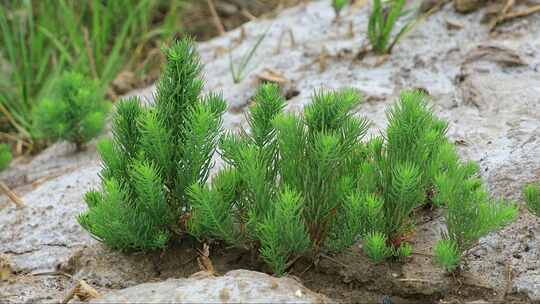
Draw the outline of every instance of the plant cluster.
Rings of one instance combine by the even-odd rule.
[[[413,228],[412,214],[417,207],[427,204],[443,207],[448,231],[444,235],[445,239],[435,247],[435,260],[448,269],[455,269],[463,251],[471,247],[480,237],[505,225],[515,218],[517,210],[514,205],[504,201],[491,199],[477,174],[477,164],[470,162],[462,163],[453,145],[446,139],[447,123],[437,118],[427,104],[426,95],[418,91],[406,91],[401,93],[399,101],[387,112],[388,124],[385,135],[372,139],[368,144],[368,154],[367,161],[361,165],[362,176],[359,185],[360,189],[380,202],[380,211],[375,217],[371,216],[371,220],[379,224],[371,226],[372,230],[381,232],[388,237],[389,250],[379,249],[380,252],[397,256],[406,255],[410,250],[410,245],[403,243]],[[371,234],[366,239],[368,243],[374,238],[381,240],[381,237]]]
[[[167,50],[167,67],[158,85],[155,105],[143,108],[135,98],[121,102],[113,118],[113,140],[101,142],[98,147],[103,160],[102,189],[85,194],[89,210],[79,217],[80,224],[97,238],[114,248],[144,250],[163,248],[174,233],[189,233],[200,240],[218,241],[257,252],[276,274],[283,274],[296,257],[303,255],[315,256],[322,251],[339,252],[362,238],[365,253],[376,262],[392,257],[407,257],[413,250],[407,240],[414,227],[414,209],[427,205],[444,208],[448,231],[435,248],[435,260],[449,271],[455,270],[462,253],[485,234],[503,226],[515,217],[517,210],[513,204],[489,198],[477,174],[477,166],[472,163],[462,163],[454,147],[447,139],[447,123],[436,117],[427,102],[427,95],[417,91],[402,91],[397,103],[387,112],[388,124],[385,134],[365,140],[369,125],[368,119],[356,117],[353,110],[361,103],[359,93],[352,89],[316,92],[302,115],[284,112],[285,102],[276,85],[266,84],[258,89],[247,117],[249,128],[236,133],[221,134],[221,115],[225,108],[225,102],[217,95],[201,96],[200,63],[193,45],[187,40],[182,40]],[[216,145],[226,165],[206,184]]]
[[[262,257],[278,273],[282,273],[291,257],[310,251],[315,253],[320,250],[340,251],[363,236],[365,253],[376,262],[391,256],[400,257],[411,255],[412,248],[405,240],[414,227],[413,215],[415,209],[425,204],[434,204],[445,208],[448,227],[447,239],[455,244],[436,247],[437,260],[448,269],[459,261],[461,252],[469,247],[481,236],[504,225],[514,218],[516,211],[515,207],[504,202],[489,199],[478,178],[474,176],[474,164],[462,164],[446,136],[447,124],[434,116],[423,93],[415,91],[402,92],[398,103],[388,111],[388,127],[385,135],[372,138],[365,145],[362,141],[368,125],[366,120],[355,118],[349,111],[359,102],[355,91],[317,93],[302,117],[282,113],[283,99],[279,96],[277,87],[266,85],[259,90],[249,116],[250,132],[227,136],[221,143],[222,155],[229,165],[209,186],[196,185],[191,192],[193,210],[189,225],[191,233],[199,238],[223,240],[230,244],[259,250]],[[450,253],[454,259],[447,260]]]
[[[87,142],[98,135],[103,128],[106,115],[110,106],[109,102],[103,100],[100,93],[96,82],[86,78],[82,75],[77,73],[65,73],[55,82],[51,96],[41,101],[34,109],[33,113],[36,126],[36,136],[54,141],[59,140],[64,140],[69,141],[75,144],[78,150],[81,150]]]
[[[251,61],[264,40],[265,40],[270,29],[269,26],[262,34],[258,36],[257,40],[250,46],[242,56],[239,61],[235,65],[232,55],[232,50],[230,50],[229,55],[229,69],[234,83],[237,84],[241,82],[246,76],[249,70]]]
[[[409,12],[404,11],[405,4],[405,0],[391,0],[383,2],[383,0],[373,0],[372,11],[369,17],[368,26],[368,37],[371,45],[374,51],[379,54],[389,54],[400,39],[411,29],[414,24],[414,20],[409,21],[398,30],[397,34],[393,35],[394,29],[399,20]]]
[[[12,155],[10,146],[6,144],[0,144],[0,171],[1,171],[7,168],[9,165],[12,159]]]
[[[539,185],[535,184],[530,184],[532,185],[527,185],[524,190],[525,201],[530,212],[540,217],[540,189]]]
[[[362,208],[362,201],[354,195],[356,174],[351,168],[356,166],[363,156],[364,150],[361,142],[369,126],[365,119],[354,117],[351,110],[360,102],[358,92],[349,89],[338,92],[319,92],[314,95],[312,104],[306,107],[304,116],[283,113],[285,99],[279,95],[279,87],[268,84],[260,88],[254,99],[255,105],[250,108],[248,118],[250,130],[225,136],[220,143],[221,155],[228,165],[213,180],[211,185],[196,185],[191,189],[192,213],[189,223],[189,231],[198,238],[223,240],[232,245],[259,250],[262,257],[272,268],[275,273],[283,273],[290,258],[304,253],[309,249],[317,250],[324,248],[339,250],[354,243],[360,228],[358,213]]]
[[[165,247],[173,232],[181,233],[184,225],[181,220],[191,209],[188,198],[188,189],[194,184],[205,184],[211,165],[211,157],[216,146],[221,127],[221,115],[225,108],[225,102],[217,95],[201,96],[203,81],[198,78],[201,71],[201,65],[193,43],[188,39],[183,39],[166,50],[167,65],[158,83],[154,106],[142,107],[138,98],[131,98],[120,102],[113,118],[113,139],[100,142],[98,148],[104,165],[100,175],[103,189],[89,192],[84,196],[89,209],[79,216],[79,223],[97,239],[114,248],[122,250],[151,250]]]

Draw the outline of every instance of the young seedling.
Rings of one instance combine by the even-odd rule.
[[[139,98],[130,98],[119,103],[113,118],[113,139],[100,142],[98,147],[103,163],[103,169],[100,175],[103,184],[100,190],[88,192],[85,197],[89,209],[78,217],[79,223],[97,239],[113,248],[121,250],[152,250],[164,248],[173,234],[182,234],[191,208],[186,190],[194,184],[204,184],[208,177],[212,159],[221,129],[221,117],[226,105],[220,96],[212,94],[202,97],[203,82],[200,78],[201,64],[193,42],[188,38],[175,43],[166,51],[167,65],[157,85],[154,106],[142,107]]]
[[[389,247],[387,243],[387,237],[383,233],[377,232],[373,232],[366,235],[364,241],[363,248],[369,258],[376,263],[381,262],[387,258],[392,255],[392,248]]]
[[[33,113],[37,131],[37,137],[45,138],[53,141],[62,140],[66,140],[75,144],[78,150],[83,149],[85,144],[100,133],[104,125],[106,114],[109,108],[109,103],[103,100],[96,83],[76,73],[65,73],[55,84],[54,91],[52,96],[41,101],[36,107]]]
[[[373,0],[372,11],[368,23],[368,37],[373,50],[378,54],[389,54],[400,39],[411,29],[415,23],[415,19],[412,19],[403,25],[399,31],[394,36],[393,34],[396,23],[407,13],[404,9],[405,5],[405,0],[390,0],[383,2],[385,0]]]
[[[249,129],[237,134],[231,134],[222,139],[220,149],[227,166],[208,186],[194,185],[190,191],[193,207],[188,227],[191,233],[200,239],[218,239],[235,246],[259,251],[260,255],[276,274],[283,274],[292,259],[307,252],[316,254],[323,248],[337,252],[352,244],[360,233],[361,224],[358,215],[363,202],[355,196],[356,165],[363,159],[364,146],[362,140],[367,130],[368,122],[353,115],[352,110],[360,101],[359,93],[350,89],[337,92],[317,92],[313,97],[313,102],[305,108],[304,116],[283,113],[285,102],[276,85],[266,84],[258,90],[248,116]]]
[[[249,65],[253,57],[260,46],[266,37],[270,27],[263,33],[259,36],[255,42],[241,58],[236,67],[234,63],[232,56],[232,50],[229,54],[229,67],[233,80],[235,84],[239,83],[245,78],[247,71]]]
[[[332,6],[335,12],[336,18],[336,20],[339,20],[341,11],[349,2],[349,0],[332,0]]]
[[[460,252],[457,244],[453,241],[449,239],[445,239],[437,242],[433,250],[434,252],[434,258],[435,262],[449,272],[453,272],[457,267],[461,258],[461,252]]]
[[[540,217],[540,190],[538,185],[532,184],[531,185],[527,185],[524,190],[524,194],[527,205],[528,208],[530,212]]]
[[[7,168],[9,165],[12,159],[12,155],[10,146],[6,144],[0,144],[0,171],[1,171]]]

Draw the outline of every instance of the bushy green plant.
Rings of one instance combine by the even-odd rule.
[[[279,87],[268,84],[261,87],[254,98],[255,104],[250,108],[248,119],[250,130],[226,136],[220,143],[221,153],[228,166],[208,185],[195,185],[190,192],[193,208],[189,226],[191,233],[201,239],[214,239],[223,240],[230,244],[260,251],[261,256],[277,274],[283,273],[288,260],[309,250],[316,253],[321,247],[339,250],[355,241],[361,227],[359,213],[363,202],[354,194],[357,171],[353,169],[364,156],[365,149],[361,141],[367,130],[367,121],[353,116],[351,111],[360,101],[358,93],[350,89],[334,92],[317,92],[313,97],[313,102],[305,108],[305,116],[282,113],[286,101],[279,93]]]
[[[524,189],[524,194],[528,209],[530,210],[530,212],[538,216],[540,216],[540,191],[539,186],[535,184],[530,184],[532,185],[527,185]]]
[[[447,168],[435,177],[436,193],[434,200],[435,204],[444,208],[447,228],[448,232],[445,239],[454,244],[460,253],[470,248],[483,236],[490,232],[500,229],[516,218],[518,211],[516,206],[501,199],[491,199],[478,175],[478,164],[471,162],[464,163],[460,161],[454,146],[447,144],[442,146],[440,157],[446,160]],[[446,269],[450,268],[445,264]]]
[[[1,171],[7,168],[9,165],[12,159],[12,155],[10,146],[6,144],[0,144],[0,171]]]
[[[461,252],[460,252],[457,244],[453,241],[449,239],[445,239],[437,242],[434,248],[434,259],[437,264],[444,268],[449,272],[453,272],[457,267],[461,258]]]
[[[427,104],[427,96],[420,91],[405,91],[400,94],[400,100],[387,112],[388,124],[385,135],[372,139],[368,144],[368,156],[365,162],[360,165],[361,173],[358,183],[359,191],[370,196],[371,207],[364,210],[371,210],[370,221],[362,220],[364,233],[374,231],[382,233],[387,237],[394,256],[406,255],[410,251],[410,247],[404,243],[406,236],[413,228],[412,214],[414,209],[423,204],[432,204],[444,207],[448,228],[448,239],[455,243],[460,253],[469,248],[482,236],[505,225],[515,217],[517,211],[514,206],[501,200],[497,201],[490,199],[481,182],[475,175],[478,167],[473,163],[461,163],[454,146],[446,138],[447,123],[437,118]]]
[[[360,176],[358,183],[358,190],[365,198],[364,211],[366,215],[362,214],[364,226],[364,233],[375,231],[385,234],[394,249],[398,249],[401,245],[405,235],[413,229],[413,223],[411,217],[414,207],[430,202],[434,188],[434,179],[436,174],[445,167],[444,160],[439,157],[439,148],[447,142],[446,135],[447,124],[434,116],[427,103],[427,98],[423,93],[416,91],[405,91],[400,94],[398,102],[387,112],[388,124],[385,136],[374,137],[368,144],[368,156],[363,163],[359,166]]]
[[[203,82],[199,77],[201,70],[200,60],[191,39],[184,39],[175,43],[166,51],[167,65],[157,85],[154,106],[141,107],[139,98],[131,98],[120,102],[113,118],[113,139],[100,142],[98,147],[103,163],[101,190],[88,192],[85,197],[89,209],[79,216],[79,223],[97,239],[114,248],[122,250],[151,250],[165,247],[173,233],[182,233],[185,226],[184,220],[191,210],[187,194],[188,188],[195,184],[203,185],[208,177],[212,159],[221,129],[221,116],[225,108],[225,103],[220,96],[212,94],[201,97]],[[224,187],[228,186],[224,177]]]
[[[414,24],[414,20],[410,20],[400,29],[396,35],[392,35],[395,26],[399,19],[406,14],[405,8],[405,0],[391,0],[387,1],[381,0],[373,0],[372,11],[369,18],[368,25],[368,37],[371,45],[374,51],[379,54],[389,54],[395,45],[402,37],[406,33],[411,29]],[[390,3],[387,6],[386,3]]]
[[[55,83],[51,97],[42,100],[34,110],[34,119],[38,132],[38,137],[44,137],[53,141],[60,140],[66,140],[74,143],[80,151],[86,142],[95,137],[100,133],[104,125],[105,118],[109,107],[109,103],[105,101],[99,91],[97,83],[77,73],[66,73]]]
[[[380,232],[371,232],[366,235],[364,241],[363,248],[369,258],[375,262],[380,262],[392,255],[392,248],[388,246],[387,241],[387,236]]]

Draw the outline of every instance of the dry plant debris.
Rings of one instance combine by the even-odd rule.
[[[8,256],[4,254],[0,254],[0,282],[4,281],[8,281],[12,279],[14,275],[14,271],[13,271],[11,263]]]
[[[10,200],[12,202],[16,205],[17,208],[21,208],[25,207],[25,205],[21,198],[14,192],[10,189],[9,188],[5,183],[1,182],[0,183],[0,192],[5,194]]]
[[[496,16],[492,18],[489,24],[490,31],[492,31],[499,25],[503,23],[516,18],[525,17],[535,13],[540,12],[540,4],[528,6],[527,8],[518,10],[514,10],[516,2],[515,0],[506,0],[506,1],[500,10],[496,15]]]
[[[209,248],[210,250],[209,245],[205,243],[204,245],[203,243],[203,248],[204,249],[200,250],[198,248],[199,256],[197,259],[198,264],[200,269],[205,272],[211,275],[215,275],[216,273],[215,269],[212,262],[209,257],[210,253]]]
[[[275,69],[265,68],[261,73],[257,74],[257,77],[260,81],[265,82],[269,82],[279,84],[283,84],[289,82],[289,81],[283,74],[278,71],[274,70]]]
[[[101,296],[100,293],[87,283],[83,280],[79,280],[75,286],[68,294],[64,299],[62,302],[63,304],[68,303],[72,298],[76,297],[82,301],[86,301],[92,299],[97,298]]]

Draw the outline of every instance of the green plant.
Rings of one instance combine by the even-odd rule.
[[[9,145],[5,144],[0,144],[0,171],[1,171],[7,168],[12,159],[11,149]]]
[[[446,132],[447,127],[445,122],[435,117],[427,103],[427,96],[417,91],[403,91],[397,103],[387,112],[388,124],[385,136],[374,137],[368,144],[368,157],[359,166],[360,175],[358,183],[358,191],[366,197],[364,210],[368,213],[360,216],[365,218],[364,233],[376,231],[386,235],[390,244],[395,249],[399,248],[413,227],[411,216],[414,208],[430,202],[434,191],[434,178],[445,166],[445,160],[439,157],[440,147],[447,143]]]
[[[388,0],[389,5],[387,7],[383,1],[384,0],[373,0],[372,12],[371,12],[368,23],[368,37],[374,51],[379,54],[389,54],[400,39],[412,28],[415,23],[414,19],[407,21],[398,32],[396,35],[392,36],[393,31],[396,24],[400,18],[408,13],[404,10],[405,4],[405,0]]]
[[[538,216],[540,216],[540,190],[538,186],[539,185],[532,184],[531,185],[527,185],[524,189],[524,194],[528,209],[530,210],[530,212]]]
[[[279,87],[268,84],[259,89],[254,99],[255,103],[250,109],[248,119],[250,130],[226,136],[220,143],[221,153],[228,166],[208,185],[194,185],[190,191],[193,209],[188,226],[191,233],[200,239],[213,239],[222,240],[232,245],[260,251],[261,255],[277,274],[282,274],[291,258],[310,251],[316,254],[321,247],[339,251],[354,242],[362,227],[358,213],[363,203],[355,194],[356,166],[364,156],[365,149],[361,141],[369,126],[366,120],[353,116],[351,110],[360,102],[358,93],[350,89],[334,92],[319,92],[314,95],[312,104],[306,106],[304,117],[283,113],[285,99],[279,95]]]
[[[79,151],[81,150],[87,142],[98,135],[104,126],[105,118],[109,108],[109,103],[102,99],[102,95],[99,93],[98,84],[94,81],[88,79],[77,73],[65,73],[54,85],[51,97],[42,100],[34,109],[33,113],[36,126],[36,136],[43,137],[54,141],[59,140],[66,140],[74,143]]]
[[[33,136],[31,113],[37,98],[45,92],[51,79],[55,78],[66,63],[65,59],[54,51],[53,43],[39,30],[40,26],[53,26],[56,22],[54,15],[54,5],[47,5],[43,2],[33,5],[31,1],[5,1],[0,12],[0,66],[1,70],[0,77],[0,132],[14,132],[18,133],[17,139],[23,142],[27,148],[31,148],[31,140]]]
[[[85,0],[76,1],[58,0],[23,0],[21,1],[4,1],[0,15],[0,65],[2,72],[0,76],[0,131],[9,133],[23,143],[26,149],[35,150],[34,126],[32,113],[38,101],[49,94],[52,82],[68,68],[73,71],[95,79],[100,83],[97,89],[101,94],[105,93],[110,83],[122,69],[135,70],[135,65],[140,62],[158,41],[167,41],[177,32],[179,23],[177,11],[183,6],[184,1],[170,0],[123,0],[107,1]],[[121,51],[132,50],[132,56],[122,56]]]
[[[479,166],[473,162],[461,163],[453,145],[447,144],[441,148],[441,158],[446,159],[447,168],[435,178],[436,192],[434,199],[435,204],[444,208],[447,228],[445,239],[454,243],[460,253],[473,246],[479,238],[492,231],[500,229],[516,218],[518,211],[516,206],[501,199],[496,200],[491,199],[477,174]]]
[[[151,250],[165,247],[173,233],[182,233],[185,226],[184,220],[191,210],[187,194],[188,188],[194,184],[205,184],[212,164],[211,160],[221,129],[221,115],[225,109],[225,103],[220,96],[212,94],[201,97],[203,82],[199,77],[201,70],[200,60],[192,41],[187,38],[175,43],[166,51],[167,65],[157,85],[157,91],[154,106],[142,107],[138,98],[132,98],[120,102],[113,118],[113,139],[100,142],[98,149],[103,161],[103,169],[100,175],[102,182],[102,190],[88,192],[85,197],[89,209],[79,216],[79,223],[97,239],[114,248],[122,250]]]
[[[334,10],[336,15],[336,19],[339,18],[341,10],[349,3],[349,0],[332,0],[332,6]]]
[[[402,244],[398,247],[394,249],[393,256],[395,256],[399,258],[406,258],[411,256],[412,254],[412,245],[411,245],[408,243],[400,243]]]
[[[60,32],[54,32],[44,26],[40,29],[54,44],[58,52],[64,55],[70,65],[77,67],[77,72],[99,79],[105,89],[120,71],[140,59],[144,47],[157,38],[167,41],[178,31],[177,27],[179,23],[175,16],[179,8],[183,5],[183,1],[165,0],[134,0],[92,1],[88,0],[77,2],[59,0],[57,4],[58,13],[62,21],[70,25]],[[122,56],[121,52],[127,50],[134,50],[131,56]],[[158,20],[155,15],[162,15]]]
[[[255,42],[240,59],[236,68],[233,62],[232,51],[229,52],[229,69],[231,73],[233,80],[235,84],[239,83],[245,78],[248,66],[256,52],[266,37],[270,27],[269,27],[259,36]]]
[[[364,249],[368,257],[372,260],[377,263],[382,261],[392,255],[392,248],[387,245],[387,236],[382,233],[378,232],[371,232],[366,235],[364,239],[363,249]]]
[[[449,239],[445,239],[443,240],[439,240],[436,244],[434,248],[434,259],[437,264],[444,268],[449,272],[453,272],[457,267],[461,258],[461,252],[460,252],[457,244],[453,241]]]

